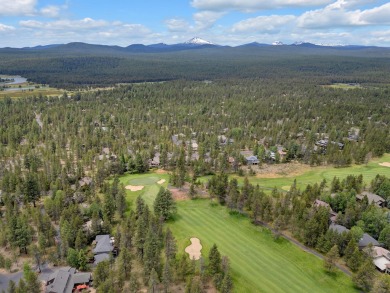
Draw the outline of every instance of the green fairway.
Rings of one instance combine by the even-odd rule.
[[[179,201],[177,220],[168,224],[178,241],[178,250],[184,252],[184,248],[188,245],[191,237],[198,237],[203,245],[202,254],[206,259],[210,248],[215,242],[222,255],[227,255],[230,259],[233,277],[235,284],[235,292],[349,292],[356,292],[349,277],[340,272],[333,278],[324,272],[322,261],[316,257],[303,251],[285,239],[274,241],[270,232],[266,229],[254,226],[247,218],[235,215],[229,215],[225,207],[219,206],[211,206],[209,200]]]
[[[296,179],[298,188],[304,189],[309,184],[319,183],[325,178],[329,186],[334,176],[339,177],[341,180],[349,175],[362,175],[367,186],[377,174],[384,175],[390,178],[390,167],[379,166],[379,163],[386,162],[390,162],[390,154],[386,154],[381,158],[372,160],[371,162],[366,165],[354,165],[350,167],[343,168],[325,167],[314,167],[303,174],[294,177],[288,176],[277,178],[267,178],[249,177],[249,181],[253,184],[258,184],[263,187],[271,188],[275,187],[279,189],[288,190],[293,183],[294,179]],[[240,183],[243,181],[243,177],[237,177]]]
[[[126,195],[127,193],[126,199],[130,207],[134,207],[135,200],[139,196],[141,196],[149,206],[149,207],[153,207],[153,203],[157,194],[159,190],[160,186],[167,187],[169,179],[169,175],[167,174],[145,173],[147,174],[128,174],[120,177],[120,182],[125,186],[129,185],[133,185],[144,186],[142,190],[138,191],[134,191],[126,190]],[[162,179],[167,180],[161,185],[157,183],[157,182]]]

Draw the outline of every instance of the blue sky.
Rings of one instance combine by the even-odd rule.
[[[84,42],[125,46],[136,43],[149,44],[163,42],[169,44],[183,42],[195,36],[203,38],[214,43],[226,45],[237,45],[250,42],[271,43],[275,41],[289,43],[304,41],[320,44],[354,44],[390,46],[390,2],[371,0],[265,0],[144,0],[140,1],[126,0],[0,0],[0,47],[20,47],[64,43],[79,41]]]

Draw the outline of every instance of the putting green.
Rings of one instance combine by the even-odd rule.
[[[138,186],[145,186],[154,184],[158,182],[161,178],[154,176],[148,176],[150,177],[138,178],[132,179],[127,182],[131,185]]]

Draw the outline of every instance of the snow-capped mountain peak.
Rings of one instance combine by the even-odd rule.
[[[272,43],[272,45],[279,46],[280,45],[284,45],[284,43],[280,41],[276,41]]]
[[[198,37],[195,37],[185,42],[184,44],[203,45],[212,45],[214,44],[208,41]]]

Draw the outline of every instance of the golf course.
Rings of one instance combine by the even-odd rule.
[[[258,184],[260,187],[264,187],[269,189],[275,187],[287,191],[288,191],[296,178],[298,188],[304,189],[309,184],[319,183],[325,179],[329,186],[331,181],[335,176],[341,179],[345,178],[349,175],[353,175],[357,176],[361,174],[363,175],[366,186],[370,184],[371,180],[378,174],[390,177],[390,167],[383,166],[384,163],[390,162],[390,154],[386,154],[380,158],[375,158],[367,164],[357,165],[353,165],[349,167],[340,168],[336,168],[329,166],[309,167],[305,167],[304,171],[301,174],[292,176],[288,174],[276,174],[275,178],[268,178],[268,176],[262,177],[261,175],[249,177],[249,181],[254,185]],[[244,179],[244,178],[236,176],[240,184]]]
[[[178,212],[174,220],[167,224],[173,232],[178,242],[179,252],[184,253],[185,248],[190,244],[190,239],[194,237],[201,241],[202,249],[202,256],[207,259],[208,251],[215,242],[222,254],[229,257],[235,286],[235,292],[355,292],[351,279],[339,270],[334,276],[325,273],[322,260],[306,252],[283,238],[275,241],[270,231],[264,228],[255,226],[244,216],[229,214],[226,208],[217,204],[213,204],[207,199],[199,199],[197,200],[183,200],[177,201]],[[292,176],[287,175],[275,176],[277,178],[262,178],[258,176],[249,177],[251,183],[267,188],[287,189],[296,178],[298,188],[303,188],[308,184],[320,183],[325,178],[329,184],[334,175],[342,179],[351,174],[356,175],[363,174],[366,186],[378,174],[390,176],[390,169],[385,162],[390,162],[390,155],[386,154],[383,158],[373,160],[366,165],[356,165],[346,168],[320,167],[311,167],[306,169],[300,174]],[[120,182],[126,187],[127,198],[130,208],[134,207],[135,199],[140,195],[151,208],[160,186],[168,187],[169,175],[161,172],[150,172],[145,174],[127,175],[121,177]],[[206,182],[208,176],[200,180]],[[243,177],[237,177],[242,183]]]
[[[250,223],[249,219],[239,215],[230,215],[225,207],[218,205],[213,205],[206,199],[178,201],[178,214],[175,221],[169,222],[168,225],[177,239],[179,251],[183,251],[190,242],[190,238],[195,237],[199,238],[203,246],[202,255],[206,260],[210,248],[215,243],[222,255],[229,256],[236,292],[349,292],[355,292],[351,279],[339,270],[334,277],[325,273],[322,260],[306,252],[284,239],[275,240],[269,230],[261,227],[257,227]]]

